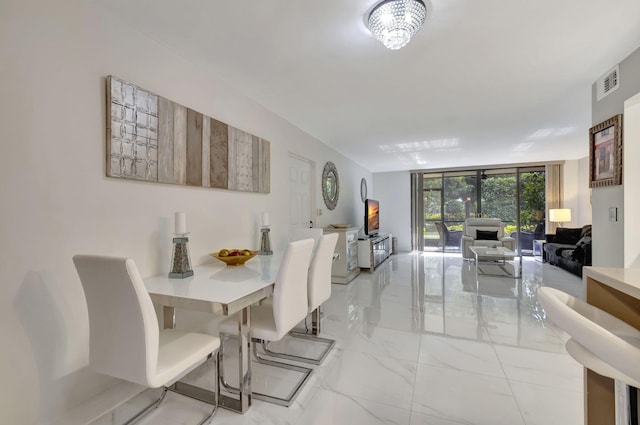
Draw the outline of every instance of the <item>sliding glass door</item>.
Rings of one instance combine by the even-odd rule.
[[[546,231],[545,227],[545,171],[536,168],[520,170],[519,179],[520,202],[519,215],[520,223],[517,244],[523,254],[533,255],[533,240],[538,239],[544,239]]]
[[[413,228],[422,232],[423,249],[427,251],[459,252],[464,220],[470,217],[491,217],[500,218],[504,224],[504,235],[516,238],[518,248],[524,254],[531,254],[533,238],[545,234],[543,229],[545,204],[545,176],[544,167],[529,167],[527,168],[511,168],[487,170],[471,170],[422,174],[421,185],[416,185],[413,196],[422,198],[423,221]]]

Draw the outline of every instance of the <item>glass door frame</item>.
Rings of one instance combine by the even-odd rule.
[[[424,205],[425,191],[434,189],[425,189],[424,180],[428,178],[441,178],[441,185],[435,189],[440,191],[440,220],[428,220],[434,223],[440,221],[444,226],[448,222],[445,209],[446,197],[444,181],[446,177],[463,176],[469,176],[475,174],[475,190],[476,202],[475,211],[465,212],[465,218],[473,216],[482,216],[482,184],[483,176],[502,174],[513,174],[515,178],[515,205],[516,209],[515,220],[517,247],[518,253],[522,254],[521,238],[522,230],[521,213],[524,209],[522,203],[522,173],[541,172],[546,176],[545,165],[536,166],[510,167],[486,169],[481,168],[473,170],[450,170],[438,172],[413,172],[411,176],[412,196],[412,250],[427,251],[425,235],[427,220],[425,216]],[[446,241],[443,241],[441,250],[436,251],[446,252]],[[543,189],[546,199],[546,188],[543,183]],[[542,222],[544,222],[544,207],[542,213]]]

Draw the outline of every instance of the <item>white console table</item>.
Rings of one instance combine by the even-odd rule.
[[[372,272],[391,255],[392,247],[392,235],[389,233],[380,233],[377,235],[364,239],[358,240],[358,266],[361,268],[365,268]]]
[[[360,272],[358,265],[358,234],[359,228],[355,227],[345,228],[334,228],[330,227],[324,229],[324,233],[338,233],[339,237],[336,245],[335,252],[339,254],[339,258],[333,262],[331,279],[332,283],[347,284],[357,276]]]

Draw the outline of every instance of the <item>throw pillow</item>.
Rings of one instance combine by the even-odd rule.
[[[582,247],[582,246],[587,244],[591,244],[592,239],[591,235],[587,235],[580,238],[576,244],[577,247]]]
[[[557,228],[555,236],[553,241],[554,243],[563,244],[575,245],[581,236],[582,230],[581,228]]]
[[[567,248],[559,250],[560,254],[560,256],[568,260],[572,260],[573,258],[573,253],[576,251],[572,249],[565,249]]]
[[[590,225],[586,225],[582,227],[581,236],[581,238],[587,236],[591,236],[592,232],[592,226]]]
[[[489,231],[477,230],[476,233],[476,239],[479,240],[498,240],[497,233],[498,235],[498,231]]]
[[[572,252],[571,259],[578,262],[582,264],[584,261],[584,252],[583,245],[578,245]]]

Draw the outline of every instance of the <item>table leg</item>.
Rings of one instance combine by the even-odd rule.
[[[523,257],[521,254],[519,257],[519,273],[518,277],[521,278],[522,278],[523,274],[523,270],[522,266],[523,262]]]
[[[248,410],[252,403],[251,382],[251,361],[250,357],[251,351],[250,312],[250,308],[248,305],[238,313],[238,327],[240,337],[238,371],[238,391],[233,391],[237,398],[235,398],[229,395],[220,393],[218,395],[218,402],[219,406],[239,413],[244,413]],[[215,402],[215,392],[194,386],[183,382],[177,382],[170,387],[172,391],[212,404]],[[163,310],[165,330],[166,329],[175,327],[175,321],[174,308],[165,306]],[[221,379],[220,373],[217,373],[217,379]]]
[[[250,314],[250,308],[248,305],[238,313],[238,332],[239,337],[238,360],[238,387],[239,391],[236,398],[230,396],[225,394],[220,394],[219,401],[220,406],[239,413],[244,413],[248,410],[252,403],[251,382],[251,349]]]
[[[475,253],[475,268],[476,286],[476,292],[478,291],[479,287],[479,270],[478,272],[479,265],[479,258],[477,253]]]
[[[163,306],[163,321],[164,329],[174,329],[175,327],[175,308],[173,307],[167,306]]]

